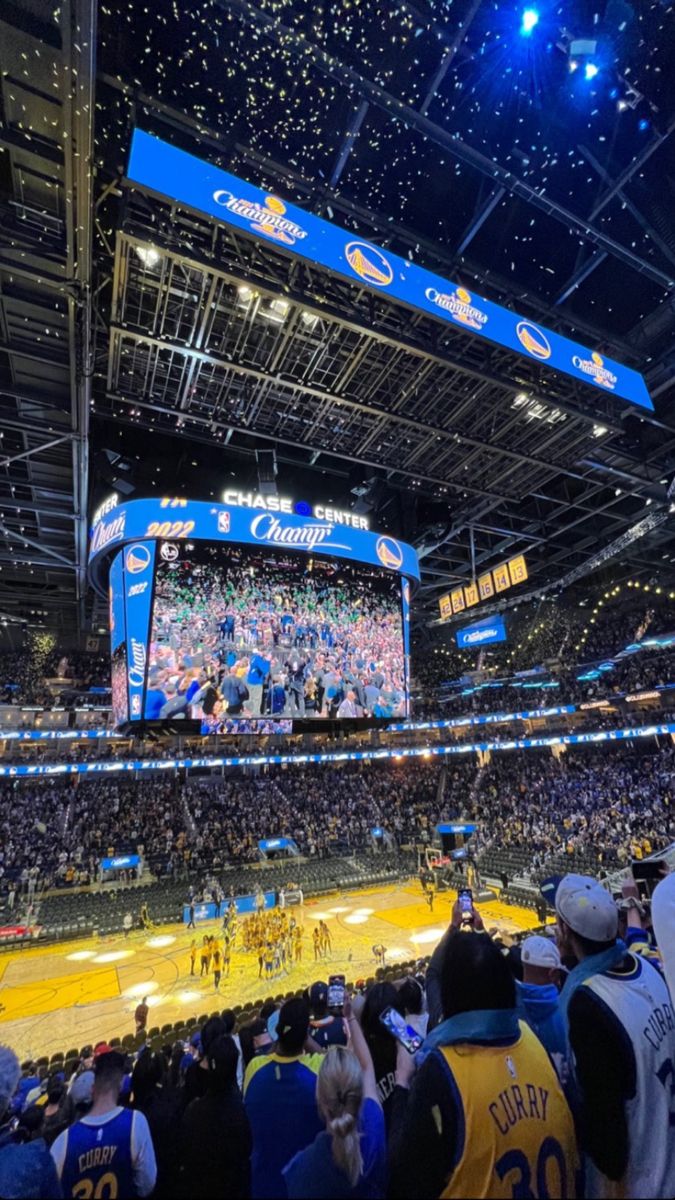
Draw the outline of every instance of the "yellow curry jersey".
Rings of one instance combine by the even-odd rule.
[[[543,1046],[527,1026],[520,1022],[520,1038],[509,1046],[462,1044],[438,1048],[453,1078],[458,1119],[456,1163],[441,1197],[510,1198],[575,1198],[578,1163],[573,1119],[556,1074]]]

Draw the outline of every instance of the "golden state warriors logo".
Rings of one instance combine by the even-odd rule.
[[[471,294],[464,288],[459,286],[451,293],[441,293],[435,288],[431,287],[426,289],[425,296],[431,303],[449,313],[452,318],[459,323],[475,330],[482,330],[488,320],[488,315],[473,303]]]
[[[538,327],[527,321],[520,321],[516,328],[516,334],[521,344],[528,353],[540,360],[547,360],[551,354],[551,347],[545,335]]]
[[[347,244],[345,248],[345,254],[347,261],[354,272],[367,283],[380,287],[388,286],[393,281],[393,270],[389,262],[381,251],[366,243],[358,241],[354,241]]]
[[[607,368],[601,355],[597,352],[592,352],[590,359],[585,359],[575,355],[572,360],[573,366],[587,376],[600,387],[613,390],[617,382],[617,376]]]
[[[376,544],[376,553],[381,563],[386,567],[393,570],[397,570],[401,568],[403,561],[403,554],[400,545],[392,538],[383,536],[379,538]]]
[[[294,221],[286,217],[287,208],[284,202],[274,195],[265,195],[262,202],[240,199],[224,188],[212,193],[215,203],[225,208],[230,212],[249,221],[251,229],[256,233],[287,245],[291,245],[307,236],[306,231]]]
[[[151,557],[149,549],[144,544],[138,544],[129,548],[126,553],[125,560],[125,564],[126,570],[132,574],[137,574],[146,570],[150,563]]]

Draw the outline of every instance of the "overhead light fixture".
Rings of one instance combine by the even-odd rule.
[[[594,424],[592,432],[594,437],[598,438],[604,436],[607,432],[607,427],[601,424]]]
[[[157,266],[160,260],[160,253],[155,249],[151,247],[141,246],[136,246],[136,252],[138,257],[147,269],[152,269]]]
[[[529,36],[532,32],[539,22],[539,14],[537,10],[533,8],[526,8],[522,14],[520,32],[522,36]]]
[[[266,319],[280,324],[284,322],[288,313],[290,307],[289,302],[281,299],[274,299],[265,306],[260,309],[260,315]]]

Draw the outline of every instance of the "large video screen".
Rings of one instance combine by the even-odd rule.
[[[270,723],[318,719],[388,718],[407,715],[408,704],[400,576],[384,570],[291,552],[203,542],[193,545],[171,543],[171,557],[157,556],[144,716],[149,720],[182,716],[201,719],[203,732],[231,731],[232,721],[243,722],[242,728],[270,731]]]

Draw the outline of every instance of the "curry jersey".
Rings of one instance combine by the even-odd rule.
[[[645,959],[636,954],[632,972],[608,972],[591,977],[585,984],[617,1021],[625,1035],[622,1040],[634,1057],[636,1086],[634,1096],[625,1101],[625,1113],[631,1148],[626,1172],[620,1184],[620,1191],[588,1161],[587,1166],[587,1195],[593,1198],[619,1194],[632,1197],[675,1196],[675,1144],[672,1130],[675,1125],[675,1015],[667,985],[657,970]]]
[[[577,1158],[575,1132],[571,1113],[548,1055],[530,1028],[519,1022],[520,1037],[510,1045],[460,1043],[438,1049],[450,1075],[455,1100],[457,1137],[454,1166],[441,1197],[488,1197],[496,1199],[518,1197],[573,1198],[576,1194]]]
[[[125,1109],[119,1109],[105,1122],[89,1123],[86,1118],[69,1127],[55,1143],[52,1152],[59,1171],[59,1159],[62,1163],[60,1174],[64,1197],[73,1197],[79,1200],[116,1200],[137,1195],[134,1167],[134,1126],[141,1114]]]

